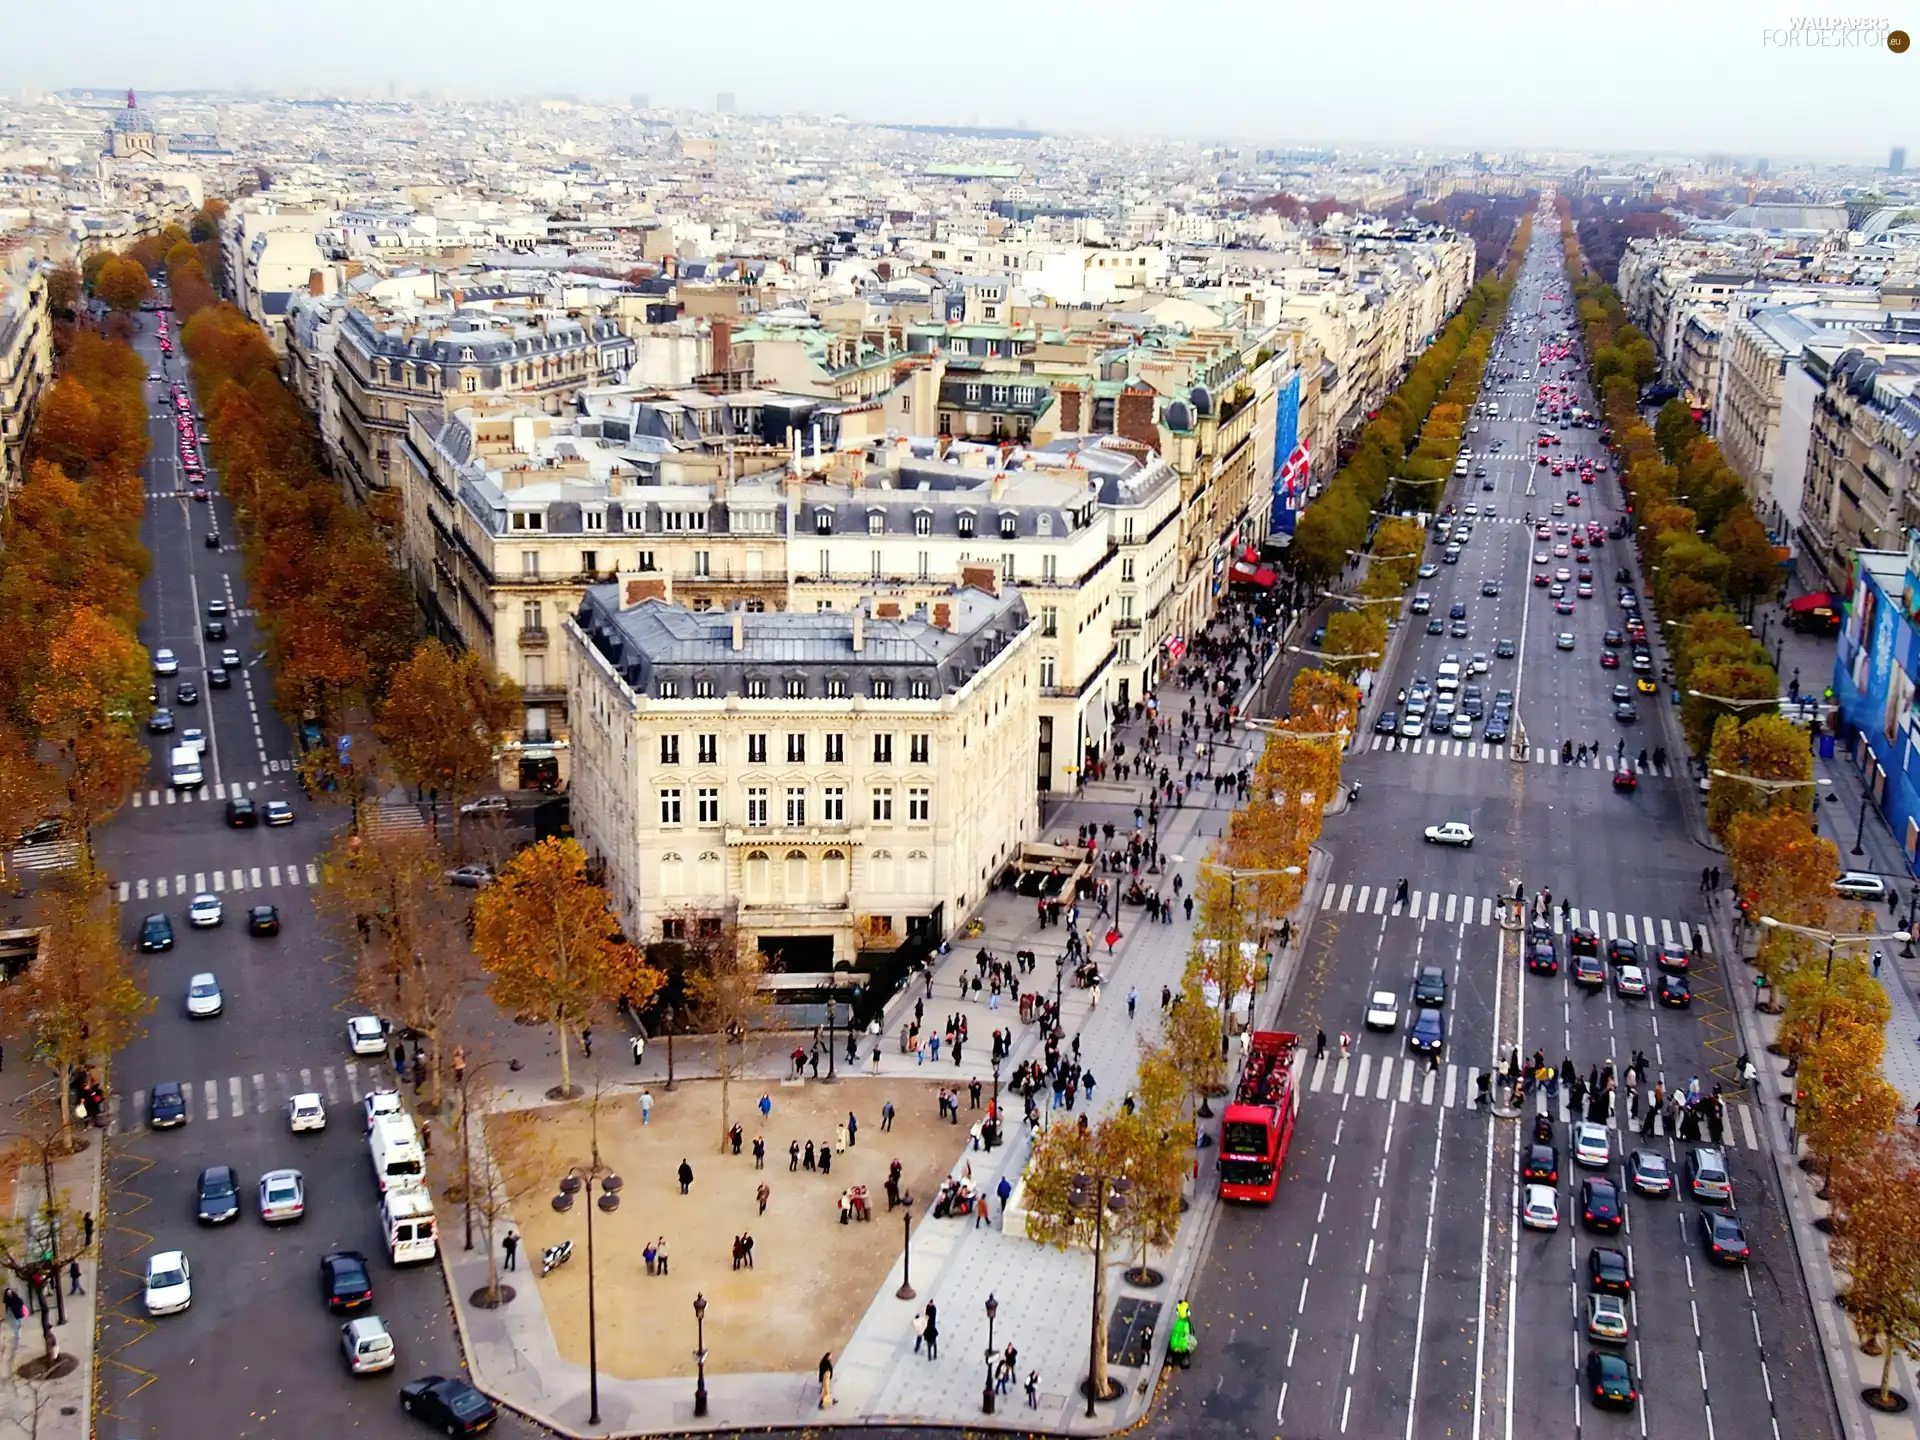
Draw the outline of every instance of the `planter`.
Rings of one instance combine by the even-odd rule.
[[[1869,1387],[1861,1391],[1861,1401],[1876,1411],[1887,1414],[1903,1414],[1909,1407],[1910,1403],[1906,1397],[1898,1392],[1889,1390],[1883,1394],[1879,1387]]]

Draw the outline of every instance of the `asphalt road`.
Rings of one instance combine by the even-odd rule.
[[[1511,637],[1518,654],[1492,663],[1482,685],[1517,691],[1516,715],[1535,749],[1525,762],[1481,739],[1363,740],[1347,762],[1364,795],[1326,829],[1331,881],[1280,1016],[1309,1046],[1300,1116],[1276,1203],[1225,1211],[1193,1295],[1200,1359],[1173,1381],[1147,1428],[1160,1436],[1440,1436],[1492,1440],[1548,1434],[1814,1437],[1838,1434],[1811,1316],[1774,1184],[1737,1105],[1726,1151],[1753,1258],[1747,1268],[1716,1268],[1703,1258],[1695,1200],[1627,1198],[1626,1228],[1616,1236],[1589,1234],[1573,1212],[1579,1182],[1591,1173],[1621,1181],[1622,1149],[1655,1148],[1679,1168],[1688,1145],[1615,1132],[1610,1166],[1590,1171],[1572,1162],[1568,1124],[1556,1121],[1562,1223],[1551,1233],[1518,1227],[1521,1123],[1474,1107],[1472,1078],[1516,1046],[1588,1067],[1646,1052],[1651,1082],[1734,1085],[1735,1039],[1724,986],[1747,980],[1711,949],[1694,964],[1690,1010],[1571,985],[1564,935],[1558,975],[1523,974],[1518,935],[1501,927],[1493,896],[1548,887],[1603,937],[1689,940],[1702,919],[1699,872],[1720,858],[1691,839],[1682,743],[1667,694],[1637,696],[1633,722],[1615,721],[1610,692],[1632,672],[1600,668],[1603,631],[1622,625],[1613,570],[1636,565],[1627,541],[1593,551],[1594,595],[1558,616],[1532,574],[1581,565],[1519,522],[1525,513],[1559,524],[1618,518],[1623,501],[1614,475],[1588,487],[1532,465],[1542,341],[1574,326],[1555,227],[1542,225],[1508,315],[1518,334],[1501,339],[1484,393],[1502,412],[1466,437],[1489,475],[1453,481],[1447,499],[1486,508],[1460,558],[1419,583],[1444,619],[1456,599],[1467,606],[1468,637],[1428,636],[1423,617],[1404,616],[1373,715],[1454,651],[1464,659]],[[1595,1244],[1626,1250],[1634,1277],[1628,1357],[1642,1396],[1632,1413],[1595,1411],[1584,1387],[1586,1264]],[[1362,1016],[1375,989],[1397,993],[1404,1027],[1416,970],[1437,964],[1449,978],[1447,1053],[1431,1076],[1398,1033],[1366,1032]],[[1634,793],[1615,792],[1611,767],[1623,739],[1627,764],[1664,746],[1678,774],[1639,772]],[[1553,456],[1604,455],[1596,431],[1551,427]],[[1355,1036],[1350,1063],[1311,1061],[1315,1029]],[[1477,833],[1470,849],[1423,844],[1424,827],[1460,819]],[[1598,741],[1604,764],[1558,765],[1541,750]],[[1577,381],[1574,404],[1596,408]],[[1403,877],[1412,903],[1393,903]]]
[[[158,1002],[145,1033],[114,1061],[110,1112],[97,1432],[105,1440],[147,1436],[307,1437],[319,1433],[407,1436],[420,1430],[397,1409],[397,1387],[414,1374],[460,1372],[459,1346],[438,1265],[398,1269],[388,1262],[355,1102],[380,1067],[348,1056],[343,1035],[350,972],[335,956],[311,904],[312,866],[340,815],[306,803],[289,768],[295,741],[276,711],[237,551],[207,547],[205,533],[216,524],[232,539],[232,511],[221,496],[194,502],[183,489],[165,386],[153,384],[144,539],[154,563],[143,588],[143,643],[178,654],[180,675],[159,681],[164,704],[179,680],[201,686],[198,704],[174,707],[178,724],[208,730],[206,786],[198,799],[173,804],[167,781],[169,735],[152,736],[151,781],[97,837],[102,863],[121,891],[129,948],[146,913],[167,913],[176,931],[175,949],[149,958],[147,986]],[[355,1380],[343,1370],[338,1325],[318,1295],[318,1257],[338,1248],[358,1249],[370,1258],[376,1308],[396,1337],[400,1364],[388,1374]],[[189,1311],[150,1322],[141,1303],[145,1257],[175,1247],[188,1255],[195,1297]],[[240,1219],[217,1229],[200,1228],[193,1213],[199,1170],[220,1162],[238,1169],[244,1203]],[[305,1172],[307,1217],[273,1229],[259,1221],[254,1189],[263,1172],[287,1165]],[[290,801],[298,818],[289,828],[228,829],[223,799],[234,794]],[[187,1081],[191,1103],[185,1128],[153,1132],[144,1126],[146,1093],[159,1080]],[[306,1088],[329,1095],[330,1125],[321,1134],[290,1134],[285,1098]],[[213,971],[226,995],[221,1017],[192,1022],[182,1008],[189,975]],[[219,891],[227,912],[220,928],[190,930],[185,907],[201,891]],[[206,685],[209,658],[231,644],[247,662],[227,690]],[[276,904],[283,925],[278,937],[249,938],[243,912],[254,903]],[[205,604],[218,597],[234,608],[226,642],[204,639]],[[139,346],[151,369],[160,370],[153,315],[142,316]],[[509,1417],[493,1433],[541,1434]],[[178,350],[169,373],[185,374]]]

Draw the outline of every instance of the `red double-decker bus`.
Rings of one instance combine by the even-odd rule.
[[[1220,1198],[1271,1204],[1292,1135],[1298,1108],[1296,1061],[1300,1044],[1297,1033],[1255,1031],[1233,1098],[1224,1110],[1219,1139]]]

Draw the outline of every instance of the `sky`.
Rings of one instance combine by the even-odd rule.
[[[721,90],[734,92],[741,113],[843,114],[856,120],[1001,125],[1254,143],[1438,149],[1624,151],[1883,161],[1894,143],[1920,156],[1920,47],[1895,55],[1878,38],[1887,25],[1920,36],[1920,0],[1885,0],[1889,10],[1796,0],[1544,0],[1370,0],[1362,5],[1243,0],[1173,6],[1141,0],[1028,0],[1006,8],[847,0],[821,5],[728,0],[716,5],[651,5],[629,0],[570,0],[554,6],[475,0],[453,7],[414,0],[91,0],[80,13],[47,3],[15,6],[0,53],[0,87],[181,89],[422,90],[506,96],[561,92],[623,102],[642,92],[657,106],[710,107]],[[1866,17],[1867,43],[1845,34],[1833,27],[1840,16]]]

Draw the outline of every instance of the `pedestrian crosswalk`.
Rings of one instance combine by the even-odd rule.
[[[256,866],[193,872],[178,872],[174,875],[121,881],[116,884],[120,903],[196,895],[205,893],[220,894],[272,888],[317,886],[320,880],[319,865],[313,861],[302,864]]]
[[[59,841],[35,845],[17,847],[8,852],[7,867],[16,872],[48,872],[74,867],[80,858],[80,846],[78,841]]]
[[[1501,1095],[1506,1087],[1496,1072],[1450,1063],[1434,1070],[1426,1059],[1359,1052],[1342,1058],[1330,1052],[1308,1062],[1306,1088],[1308,1096],[1321,1095],[1453,1109],[1476,1109],[1479,1078],[1484,1072],[1492,1077],[1492,1094]],[[1751,1107],[1741,1099],[1727,1101],[1727,1142],[1753,1151],[1761,1148]],[[1567,1094],[1563,1092],[1548,1102],[1561,1124],[1568,1124],[1573,1118]],[[1617,1134],[1635,1123],[1615,1113],[1604,1124]],[[1665,1117],[1655,1117],[1651,1135],[1666,1139]],[[1523,1100],[1524,1113],[1538,1113],[1539,1095]]]
[[[1416,755],[1428,755],[1477,760],[1504,760],[1518,758],[1518,753],[1510,743],[1491,743],[1480,740],[1457,740],[1444,737],[1411,738],[1396,736],[1376,735],[1371,738],[1370,751]],[[1563,761],[1559,750],[1549,747],[1529,747],[1524,760],[1534,764],[1585,768],[1613,772],[1630,769],[1640,776],[1671,778],[1677,773],[1672,763],[1658,764],[1650,760],[1643,766],[1634,758],[1604,754],[1594,758]]]
[[[183,790],[166,787],[134,792],[131,804],[136,808],[151,808],[163,805],[187,804],[199,802],[222,801],[250,794],[258,788],[261,782],[254,780],[221,783]]]
[[[395,1084],[385,1061],[348,1061],[335,1064],[178,1082],[187,1100],[188,1124],[239,1119],[283,1110],[291,1095],[312,1092],[323,1095],[330,1112],[356,1105],[366,1092]],[[148,1089],[133,1090],[129,1105],[118,1092],[108,1095],[105,1108],[109,1135],[142,1133],[147,1129]],[[329,1113],[329,1124],[341,1124],[341,1113]]]
[[[1409,890],[1406,903],[1396,902],[1397,886],[1328,882],[1322,895],[1320,909],[1344,913],[1402,917],[1410,919],[1487,926],[1500,922],[1502,902],[1494,897],[1453,892]],[[1706,926],[1669,918],[1574,907],[1564,913],[1556,907],[1550,915],[1554,934],[1563,935],[1571,928],[1588,928],[1605,940],[1623,938],[1644,945],[1675,944],[1706,954],[1713,950]]]

